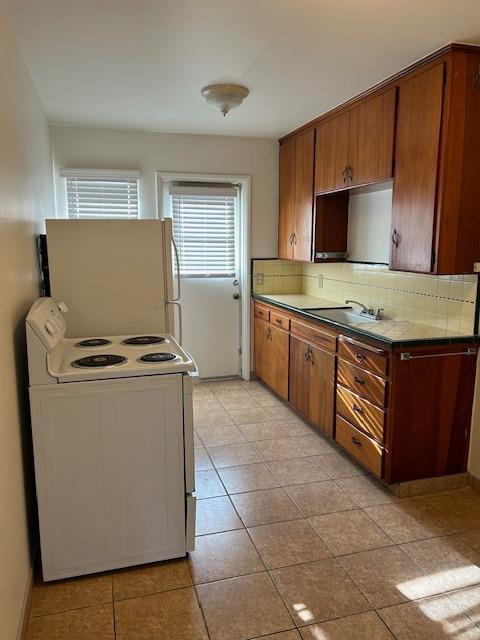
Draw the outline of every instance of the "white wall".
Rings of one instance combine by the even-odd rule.
[[[0,597],[0,638],[7,640],[13,640],[16,636],[21,616],[25,591],[30,576],[31,554],[29,535],[29,523],[33,520],[31,511],[33,474],[30,453],[30,428],[28,416],[27,385],[25,358],[24,318],[31,304],[38,295],[38,280],[34,236],[39,230],[42,218],[51,215],[53,211],[52,174],[48,124],[42,107],[12,33],[4,2],[0,0],[0,82],[2,96],[0,100],[0,374]]]
[[[389,263],[389,258],[392,206],[392,188],[389,184],[382,189],[363,192],[352,190],[349,200],[348,245],[349,260],[361,262],[368,262]]]
[[[480,479],[480,356],[477,361],[477,365],[476,384],[472,418],[470,446],[468,468],[469,472],[478,479]]]
[[[275,257],[277,252],[278,168],[278,146],[276,141],[269,139],[180,134],[166,134],[149,132],[52,126],[51,133],[56,171],[56,190],[60,215],[64,207],[64,182],[58,175],[58,168],[86,168],[141,169],[141,198],[143,202],[142,217],[154,217],[156,213],[156,171],[231,174],[243,174],[252,176],[252,214],[251,245],[252,257]]]

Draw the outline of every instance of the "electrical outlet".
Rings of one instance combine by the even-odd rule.
[[[264,283],[264,274],[262,273],[257,273],[256,276],[256,284],[259,285],[263,285]]]
[[[320,274],[318,276],[318,288],[323,288],[323,276],[324,275]]]

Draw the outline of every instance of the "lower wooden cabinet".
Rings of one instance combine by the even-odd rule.
[[[330,327],[305,320],[294,313],[265,305],[255,305],[255,373],[270,387],[316,427],[336,440],[338,444],[370,471],[389,484],[465,472],[467,462],[477,356],[477,347],[469,343],[385,348],[379,343],[334,333]]]
[[[297,337],[290,334],[290,371],[289,400],[293,406],[316,426],[333,437],[334,400],[335,380],[335,355]]]
[[[280,396],[286,400],[288,399],[288,386],[289,378],[288,374],[289,350],[289,334],[285,331],[258,317],[255,317],[254,328],[254,337],[255,343],[254,356],[255,370],[256,374]]]

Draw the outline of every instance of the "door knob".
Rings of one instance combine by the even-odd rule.
[[[232,298],[236,300],[240,298],[240,294],[236,292],[234,294],[233,292]]]
[[[234,279],[232,283],[235,286],[239,285],[239,281],[238,279]]]

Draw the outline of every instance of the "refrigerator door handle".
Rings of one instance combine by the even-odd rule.
[[[175,260],[177,276],[177,296],[167,301],[169,303],[174,303],[179,301],[181,296],[181,289],[180,266],[178,249],[174,240],[172,236],[171,241],[174,251]]]
[[[180,303],[175,300],[168,300],[167,303],[178,308],[178,342],[181,346],[182,345],[183,337],[183,333],[182,312],[182,308]]]

